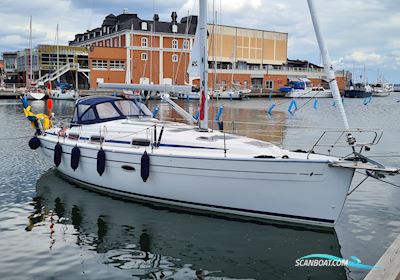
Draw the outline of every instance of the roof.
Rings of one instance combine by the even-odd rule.
[[[85,35],[95,32],[100,32],[101,27],[109,27],[110,34],[117,31],[130,30],[134,30],[143,31],[142,27],[142,23],[145,22],[147,23],[147,29],[144,31],[151,31],[151,26],[155,27],[154,28],[154,32],[159,33],[169,33],[173,34],[172,27],[175,23],[178,28],[176,34],[188,34],[195,35],[198,19],[198,17],[194,15],[187,16],[182,18],[180,22],[173,20],[169,22],[165,21],[158,21],[158,15],[154,16],[153,20],[144,20],[139,18],[137,14],[125,13],[116,16],[110,13],[103,21],[102,26],[86,32],[84,33],[79,33],[75,35],[75,40],[68,42],[71,44],[78,42],[83,42],[89,39]],[[83,36],[84,37],[84,41],[79,41],[78,39]]]
[[[88,96],[90,97],[85,97],[78,100],[76,105],[81,105],[79,104],[86,105],[90,105],[90,106],[102,103],[107,102],[118,100],[122,100],[123,99],[119,97],[109,96]]]

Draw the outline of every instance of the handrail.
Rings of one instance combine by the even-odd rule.
[[[380,141],[383,135],[383,131],[380,129],[354,129],[350,130],[325,130],[322,134],[314,144],[311,149],[308,153],[307,158],[309,158],[310,154],[313,153],[316,147],[330,147],[329,154],[330,154],[334,148],[343,147],[352,147],[353,151],[357,148],[360,148],[360,152],[366,147],[377,145]],[[349,132],[351,134],[359,134],[357,135],[366,134],[372,134],[372,139],[365,143],[353,142],[355,143],[348,143],[348,137]],[[337,136],[335,141],[331,144],[320,144],[321,141],[331,134],[335,134],[336,132]]]
[[[60,76],[64,74],[70,70],[73,69],[79,70],[80,66],[79,63],[68,63],[62,66],[62,67],[51,73],[48,73],[36,80],[35,83],[37,84],[40,82],[46,83],[46,82],[55,80],[56,79]]]

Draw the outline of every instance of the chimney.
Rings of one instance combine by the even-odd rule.
[[[171,15],[172,23],[175,24],[177,23],[177,14],[174,10]]]
[[[153,20],[156,22],[160,21],[159,20],[159,15],[158,14],[154,14]]]
[[[129,14],[128,8],[124,8],[123,10],[123,14]]]

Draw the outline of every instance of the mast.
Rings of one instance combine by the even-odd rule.
[[[342,101],[338,86],[335,75],[335,72],[330,58],[329,53],[319,26],[319,20],[315,8],[313,0],[307,0],[315,32],[320,50],[325,70],[329,83],[336,105],[339,110],[345,129],[349,131],[349,126],[347,118]]]
[[[59,24],[57,24],[56,31],[56,40],[57,56],[57,72],[60,69],[59,64]],[[58,83],[60,82],[60,78],[58,75],[57,79]]]
[[[200,102],[200,119],[199,128],[202,130],[208,130],[208,68],[208,53],[207,30],[207,0],[199,0],[199,30],[200,34],[199,38],[200,54],[200,91],[201,95]]]
[[[215,49],[216,43],[215,25],[217,21],[217,11],[215,11],[215,0],[213,0],[213,9],[214,13],[213,24],[213,45],[214,67],[214,74],[212,91],[213,93],[216,89],[216,87],[217,81],[216,83],[217,77],[217,64],[216,47]]]
[[[30,63],[29,62],[30,66],[29,81],[29,85],[33,84],[32,83],[33,77],[33,62],[32,43],[32,16],[30,16],[30,28],[29,45]]]

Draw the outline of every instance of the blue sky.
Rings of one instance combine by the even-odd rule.
[[[392,82],[400,82],[400,2],[396,0],[314,0],[321,20],[321,26],[327,40],[331,55],[338,69],[355,70],[355,76],[363,75],[364,64],[370,81],[375,81],[379,75]],[[156,0],[152,1],[130,0],[29,0],[2,0],[0,12],[0,52],[28,47],[28,34],[29,16],[33,15],[34,44],[55,42],[56,23],[60,23],[60,43],[66,43],[74,38],[74,34],[99,26],[106,15],[110,13],[119,14],[125,8],[143,18],[151,18],[154,13],[159,13],[161,20],[170,20],[171,11],[177,11],[179,17],[192,13],[197,13],[197,0]],[[215,0],[215,6],[222,24],[289,32],[289,59],[307,59],[316,63],[320,61],[318,49],[309,14],[306,0]],[[213,0],[209,0],[211,22]]]

